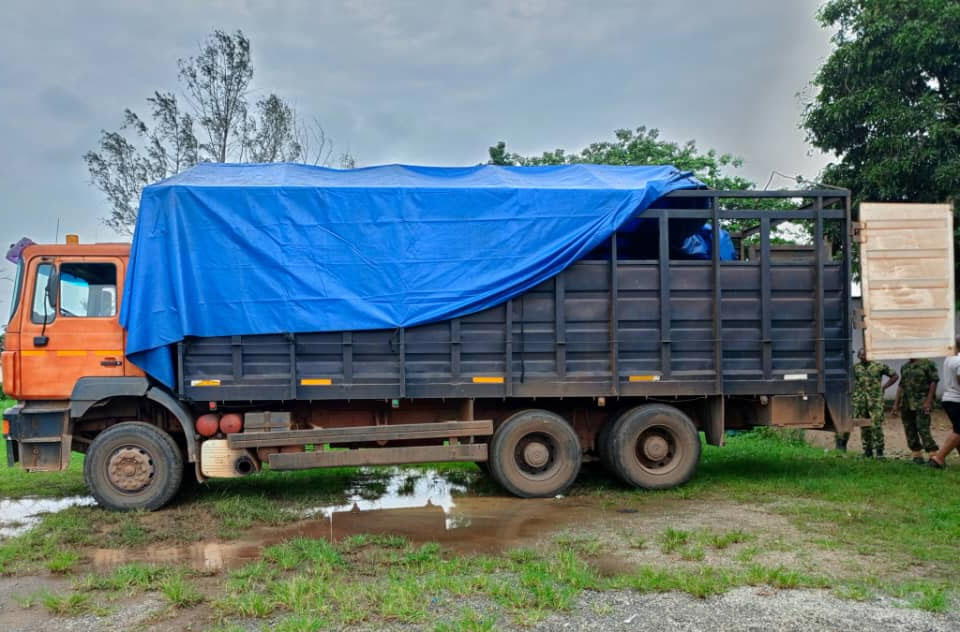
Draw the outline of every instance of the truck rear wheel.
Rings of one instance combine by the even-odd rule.
[[[169,502],[179,489],[183,478],[183,458],[179,448],[170,435],[155,426],[141,422],[123,422],[110,427],[98,435],[89,446],[84,465],[84,477],[87,485],[94,497],[101,506],[117,511],[142,510],[155,510]]]
[[[628,484],[647,489],[666,489],[681,485],[689,480],[695,472],[700,456],[701,446],[698,432],[690,418],[677,408],[660,404],[650,404],[637,407],[626,412],[615,421],[608,439],[608,456],[611,469]]]
[[[552,497],[566,490],[575,480],[581,465],[581,452],[579,440],[572,427],[560,416],[545,410],[525,410],[512,415],[495,432],[490,444],[488,465],[495,480],[508,491],[520,497]]]

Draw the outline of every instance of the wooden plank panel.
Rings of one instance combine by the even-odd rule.
[[[864,203],[860,207],[861,233],[862,286],[865,332],[864,339],[868,358],[894,359],[950,355],[953,351],[954,315],[953,219],[951,206],[946,204]]]

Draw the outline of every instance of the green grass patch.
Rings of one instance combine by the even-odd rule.
[[[67,470],[60,472],[38,472],[30,473],[23,470],[18,463],[10,468],[4,464],[0,466],[0,497],[11,499],[18,499],[26,497],[55,497],[78,496],[88,494],[83,478],[83,454],[73,453]]]
[[[161,581],[159,585],[159,590],[169,604],[177,608],[183,608],[192,606],[204,601],[204,596],[193,583],[188,580],[181,574],[177,574],[168,577]]]
[[[109,610],[94,602],[90,595],[79,593],[60,594],[44,590],[34,594],[30,599],[30,605],[37,603],[41,605],[53,615],[67,617],[76,617],[91,614],[102,616],[108,614]]]
[[[158,590],[164,581],[180,572],[172,567],[138,563],[120,565],[108,573],[87,575],[75,583],[76,589],[84,591],[120,591],[125,592]]]
[[[61,550],[54,554],[45,564],[46,568],[53,573],[60,574],[70,572],[82,557],[75,551]]]

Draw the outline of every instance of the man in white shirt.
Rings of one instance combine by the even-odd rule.
[[[948,357],[944,360],[943,370],[944,388],[942,399],[942,405],[952,424],[952,431],[943,443],[938,451],[930,457],[929,466],[940,469],[945,466],[946,457],[952,450],[957,449],[960,453],[960,336],[956,337],[955,344],[956,355]]]

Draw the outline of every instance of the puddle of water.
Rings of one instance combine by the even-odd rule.
[[[400,535],[414,542],[437,542],[453,550],[468,553],[488,553],[533,544],[539,539],[565,525],[595,517],[598,508],[592,503],[567,499],[521,499],[513,497],[487,497],[463,496],[469,486],[463,482],[452,482],[436,471],[395,469],[386,477],[377,475],[361,480],[347,492],[347,500],[343,504],[315,507],[307,511],[305,520],[285,527],[253,529],[243,540],[222,542],[210,541],[171,547],[158,547],[140,551],[98,549],[92,553],[94,569],[103,570],[127,562],[174,563],[187,564],[197,569],[211,571],[234,568],[259,558],[263,548],[295,537],[322,538],[334,541],[357,533]]]
[[[36,498],[30,497],[12,500],[8,499],[0,500],[0,537],[10,537],[22,534],[34,526],[40,521],[42,514],[58,512],[74,506],[85,506],[94,505],[96,501],[91,496],[72,496],[74,497],[50,498]]]

